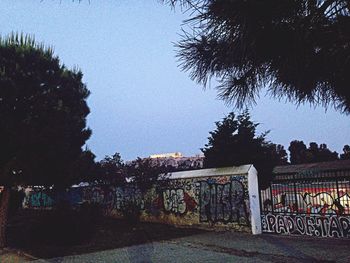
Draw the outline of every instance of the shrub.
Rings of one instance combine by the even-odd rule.
[[[133,201],[129,201],[125,202],[123,207],[122,210],[123,215],[127,222],[128,222],[132,225],[136,225],[140,220],[141,213],[141,209],[140,205]]]
[[[96,229],[97,224],[101,216],[100,208],[94,204],[83,204],[80,209],[73,209],[66,203],[61,203],[51,210],[47,211],[43,217],[39,220],[34,228],[33,235],[37,235],[39,242],[44,242],[48,244],[61,245],[71,245],[78,244],[88,239],[92,236]]]

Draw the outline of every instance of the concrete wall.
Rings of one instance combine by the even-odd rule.
[[[143,193],[136,187],[131,185],[125,187],[105,186],[98,186],[78,188],[74,188],[65,193],[55,194],[39,190],[28,192],[25,201],[25,207],[50,207],[58,200],[65,200],[74,205],[78,205],[84,202],[100,204],[107,213],[116,216],[122,216],[122,211],[130,204],[137,205],[141,210],[141,219],[150,222],[158,222],[181,226],[186,226],[210,228],[226,228],[244,230],[257,234],[261,233],[260,211],[256,169],[251,165],[243,165],[245,166],[214,169],[208,169],[171,173],[167,182],[161,182],[160,186],[154,187]]]

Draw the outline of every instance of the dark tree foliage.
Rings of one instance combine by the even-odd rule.
[[[9,38],[0,40],[0,168],[0,185],[16,185],[20,184],[33,185],[68,185],[75,180],[70,171],[75,162],[81,157],[82,147],[90,136],[91,132],[86,126],[86,116],[90,113],[86,102],[89,92],[82,82],[82,73],[77,70],[68,70],[53,54],[52,50],[36,44],[33,40],[28,37],[14,35]]]
[[[116,153],[112,156],[107,156],[102,160],[99,162],[100,170],[100,177],[98,178],[97,179],[102,181],[106,183],[115,184],[124,184],[125,182],[125,176],[126,178],[125,169],[126,167],[119,153]]]
[[[219,79],[219,96],[229,102],[233,102],[238,106],[254,102],[262,89],[266,87],[270,95],[278,98],[285,97],[290,100],[298,103],[307,102],[326,106],[331,105],[348,113],[350,112],[350,94],[349,90],[350,76],[350,0],[268,0],[262,1],[248,0],[163,0],[173,5],[178,3],[190,10],[191,18],[184,23],[189,29],[184,31],[183,38],[177,45],[179,50],[178,55],[184,70],[189,71],[191,78],[205,85],[209,79],[213,77]]]
[[[169,167],[162,165],[158,163],[153,159],[149,158],[137,158],[136,160],[126,165],[126,173],[131,182],[135,184],[141,191],[145,191],[149,189],[154,185],[160,186],[166,183],[167,175],[169,171]]]
[[[4,186],[0,204],[0,247],[6,246],[6,228],[11,186],[19,185],[31,185],[50,186],[54,185],[56,189],[67,186],[81,179],[81,174],[77,172],[77,165],[88,157],[82,151],[82,147],[90,136],[91,132],[86,126],[86,116],[90,113],[86,102],[89,92],[82,82],[82,73],[77,70],[68,70],[53,54],[52,50],[37,44],[29,37],[13,35],[8,38],[0,40],[0,175],[0,185]]]
[[[350,147],[349,145],[345,145],[343,148],[343,152],[344,153],[340,154],[340,158],[341,160],[345,160],[350,159]]]
[[[256,134],[256,129],[259,124],[252,122],[248,111],[245,111],[236,117],[234,113],[231,113],[222,120],[223,121],[216,122],[216,129],[210,133],[210,137],[208,138],[208,142],[203,149],[201,149],[205,156],[204,165],[207,168],[231,166],[236,166],[246,164],[254,164],[258,171],[259,176],[259,180],[262,184],[266,183],[270,179],[273,167],[277,165],[287,164],[287,154],[283,146],[274,144],[266,140],[266,136],[268,132],[266,132],[258,136]]]
[[[313,142],[312,141],[309,145],[308,151],[311,155],[310,160],[311,158],[310,162],[321,162],[337,160],[339,159],[338,153],[334,151],[333,152],[329,149],[328,148],[326,144],[320,144],[318,147],[317,143]]]
[[[92,151],[88,149],[85,149],[80,155],[78,159],[75,161],[71,171],[71,174],[75,177],[73,178],[77,178],[77,182],[84,182],[82,181],[92,182],[96,181],[99,177],[101,172],[98,163],[95,162],[95,157],[96,157]]]
[[[330,149],[328,149],[326,144],[320,144],[318,147],[318,143],[312,142],[310,143],[308,148],[306,148],[306,146],[303,141],[299,141],[295,140],[290,143],[289,149],[290,153],[290,163],[293,164],[298,164],[309,163],[322,162],[338,160],[338,153],[334,151],[333,153]]]
[[[294,140],[293,142],[292,140],[288,149],[290,153],[290,163],[293,164],[301,164],[306,162],[307,158],[307,148],[303,141]]]

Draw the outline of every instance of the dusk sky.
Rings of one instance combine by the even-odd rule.
[[[5,36],[12,32],[21,32],[35,36],[36,40],[54,48],[55,53],[68,68],[79,67],[84,75],[84,81],[91,92],[88,102],[91,112],[88,118],[88,124],[93,133],[87,145],[97,156],[98,160],[119,151],[124,160],[131,160],[139,156],[146,157],[152,154],[180,151],[187,156],[198,154],[207,141],[208,133],[215,128],[214,122],[220,120],[233,109],[216,98],[216,91],[212,88],[205,91],[178,68],[174,43],[180,39],[182,21],[188,16],[155,0],[85,0],[81,2],[68,0],[1,0],[0,5],[2,12],[0,17],[1,35]],[[259,131],[271,130],[268,139],[275,143],[283,144],[287,148],[291,140],[296,139],[308,142],[326,143],[330,149],[342,152],[343,144],[350,144],[350,117],[334,110],[306,105],[297,107],[293,104],[275,100],[261,94],[256,106],[251,109],[252,120],[260,122]]]

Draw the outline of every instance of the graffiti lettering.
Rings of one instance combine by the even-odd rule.
[[[144,204],[141,191],[135,187],[127,187],[123,188],[117,187],[95,187],[93,188],[85,188],[83,191],[83,200],[84,202],[100,204],[104,209],[109,210],[115,209],[120,210],[124,209],[127,205],[134,204],[142,209],[144,208]]]
[[[120,204],[120,209],[122,209],[131,204],[140,208],[141,209],[145,209],[145,201],[144,203],[142,192],[136,187],[127,187],[122,189],[121,188],[122,194],[122,198]]]
[[[262,215],[262,231],[267,233],[288,234],[293,234],[313,236],[328,237],[345,237],[350,238],[350,217],[341,216],[337,216],[333,215],[326,217],[318,215],[311,216],[305,215],[278,215],[268,214],[266,215]]]
[[[179,180],[168,182],[167,188],[176,189],[182,189],[186,191],[191,191],[193,186],[193,179],[189,179],[185,180]]]
[[[236,180],[232,180],[231,182],[223,184],[217,184],[216,182],[204,181],[200,182],[200,222],[223,222],[225,223],[232,222],[248,221],[246,207],[244,199],[244,187],[241,181]]]
[[[29,201],[29,207],[41,208],[52,207],[53,205],[53,199],[47,194],[42,191],[35,191],[30,194]]]
[[[186,204],[184,198],[184,190],[182,189],[168,189],[163,192],[164,207],[165,211],[170,212],[172,212],[177,214],[181,214],[185,213],[186,209]]]
[[[327,214],[339,214],[337,215],[349,214],[350,210],[350,197],[347,192],[343,192],[338,196],[336,189],[327,189],[328,191],[317,192],[318,190],[315,186],[315,190],[311,192],[309,188],[298,188],[298,192],[293,190],[293,188],[284,186],[285,185],[276,185],[279,187],[288,189],[283,191],[272,190],[272,200],[265,192],[262,196],[262,205],[265,212],[274,212],[290,214],[291,213],[314,214],[326,215]]]
[[[115,188],[111,187],[94,187],[92,188],[84,188],[83,190],[83,194],[82,196],[83,202],[92,203],[101,205],[104,209],[108,209],[108,210],[116,208],[115,206],[116,202],[116,197]]]
[[[196,209],[198,206],[196,200],[191,196],[189,191],[185,191],[185,189],[167,189],[163,191],[163,198],[164,212],[173,213],[177,215],[182,215],[190,211],[193,212],[197,211]]]

